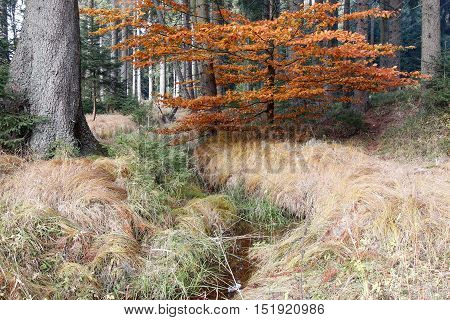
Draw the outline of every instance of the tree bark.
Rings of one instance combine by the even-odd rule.
[[[381,3],[383,10],[398,11],[397,15],[388,19],[383,19],[380,25],[381,43],[388,43],[399,46],[402,44],[401,24],[400,13],[399,11],[402,9],[403,1],[401,0],[385,0]],[[381,57],[381,67],[392,67],[396,66],[400,68],[400,53],[396,52],[395,56],[389,57]]]
[[[440,0],[422,0],[422,44],[421,67],[422,74],[427,74],[435,76],[437,72],[436,63],[441,51],[440,36]]]
[[[0,62],[2,63],[9,62],[9,50],[8,27],[8,1],[6,0],[0,0],[0,55]]]
[[[96,119],[97,111],[97,74],[95,68],[92,72],[92,81],[91,94],[92,104],[93,112],[92,110],[93,117],[93,121],[97,120]],[[90,23],[89,28],[91,33],[95,31],[95,23],[94,18],[92,15],[90,18],[89,25]],[[94,0],[90,0],[89,5],[90,9],[94,9],[95,7]],[[94,37],[92,35],[90,38],[90,44],[93,48],[95,45]]]
[[[120,69],[120,78],[122,83],[125,87],[125,91],[128,96],[129,94],[129,83],[130,79],[129,74],[129,62],[127,61],[122,61],[122,63]],[[127,27],[125,27],[121,30],[120,34],[121,42],[125,42],[127,40],[128,36],[128,31],[129,31]],[[128,49],[125,48],[120,51],[120,56],[122,59],[128,56]],[[127,5],[126,3],[119,1],[121,4],[122,9],[125,9]]]
[[[149,80],[148,85],[148,100],[151,101],[153,100],[153,76],[154,72],[153,72],[154,67],[153,66],[149,66],[148,73]]]
[[[368,93],[364,91],[355,90],[354,94],[355,102],[352,106],[353,109],[358,112],[363,112],[367,109],[368,103]],[[367,17],[366,19],[360,19],[356,21],[356,32],[361,34],[365,36],[366,40],[368,40],[368,28],[369,26]],[[368,4],[368,0],[357,1],[356,7],[356,11],[365,11],[369,8]]]
[[[274,56],[275,52],[274,44],[272,41],[268,51],[269,56],[268,60],[267,73],[267,85],[271,91],[271,95],[268,100],[266,104],[266,116],[268,124],[273,124],[275,119],[275,103],[273,95],[275,90],[275,85],[276,71],[274,66],[275,60]],[[266,16],[268,20],[275,20],[276,16],[275,0],[266,0]]]
[[[345,0],[344,3],[344,9],[343,7],[344,14],[350,14],[351,8],[351,4],[350,0]],[[349,20],[345,20],[343,24],[343,30],[346,31],[350,31],[350,22]]]
[[[213,61],[206,61],[201,64],[201,71],[200,69],[201,74],[200,79],[203,96],[217,96],[217,90]],[[209,8],[210,10],[209,4],[207,0],[197,0],[197,7],[199,8],[197,18],[198,23],[209,23],[210,19]]]
[[[119,40],[119,33],[118,29],[114,29],[111,33],[111,45],[112,47],[118,44]],[[116,49],[112,49],[111,52],[111,58],[113,62],[117,62],[119,58],[119,51]],[[118,82],[119,80],[119,71],[115,68],[112,72],[111,77],[112,75],[113,81]],[[114,0],[113,3],[113,7],[118,9],[119,5],[119,0]]]
[[[80,35],[78,1],[74,0],[28,0],[26,9],[21,37],[10,68],[10,81],[8,85],[11,91],[29,101],[27,111],[32,115],[42,117],[43,121],[36,125],[32,133],[29,143],[31,150],[40,155],[46,155],[58,142],[78,146],[83,154],[98,151],[100,146],[92,134],[86,122],[81,105]]]

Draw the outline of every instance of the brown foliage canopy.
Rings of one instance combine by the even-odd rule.
[[[170,26],[149,21],[149,12],[165,12],[169,14],[189,14],[189,9],[171,0],[159,1],[159,6],[155,6],[153,0],[143,0],[125,9],[101,10],[84,10],[86,14],[95,15],[104,27],[98,33],[106,33],[118,28],[131,27],[143,30],[142,34],[132,36],[116,47],[121,48],[134,48],[132,55],[126,58],[142,68],[152,65],[163,59],[169,62],[180,63],[192,61],[212,63],[216,85],[226,89],[213,96],[207,95],[194,97],[189,94],[188,87],[197,85],[197,81],[181,81],[182,97],[164,96],[159,99],[163,106],[189,109],[191,112],[166,131],[173,132],[211,129],[234,130],[247,126],[259,125],[282,126],[289,122],[297,122],[320,116],[332,102],[345,102],[350,100],[348,93],[357,90],[361,91],[378,92],[397,87],[414,84],[419,74],[402,72],[395,68],[381,68],[375,62],[380,56],[391,56],[403,48],[389,44],[369,44],[364,35],[336,28],[337,24],[369,17],[390,17],[392,12],[375,9],[336,16],[335,13],[340,4],[321,3],[293,12],[285,12],[273,20],[251,21],[245,17],[225,10],[218,12],[226,23],[197,23],[191,28],[176,24]]]

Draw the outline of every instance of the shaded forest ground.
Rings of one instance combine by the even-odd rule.
[[[315,298],[345,299],[354,298],[394,299],[405,298],[448,298],[449,218],[448,105],[424,104],[418,90],[375,95],[372,100],[373,106],[363,119],[339,111],[304,142],[269,140],[263,141],[237,135],[219,135],[194,148],[190,145],[169,146],[170,138],[150,135],[127,117],[119,115],[100,115],[91,125],[96,136],[108,145],[108,157],[78,158],[72,149],[62,146],[55,152],[53,160],[34,161],[6,154],[0,155],[0,208],[0,298],[103,299],[201,299],[234,298],[256,299]],[[351,135],[346,134],[351,126],[355,132]]]

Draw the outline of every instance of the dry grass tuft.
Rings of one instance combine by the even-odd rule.
[[[98,139],[103,142],[108,142],[115,136],[122,133],[131,133],[137,131],[138,127],[136,123],[133,121],[131,116],[126,116],[119,114],[101,114],[97,115],[95,121],[93,119],[93,115],[90,114],[86,115],[88,124],[91,129],[96,137]]]
[[[4,175],[9,173],[19,168],[26,161],[21,158],[16,156],[1,153],[1,150],[0,152],[0,178]]]
[[[192,230],[172,229],[173,222],[163,223],[178,204],[170,195],[186,184],[189,176],[166,167],[164,174],[169,190],[157,182],[155,170],[159,164],[151,163],[153,152],[160,154],[162,149],[147,148],[142,157],[137,155],[133,145],[127,145],[129,151],[115,155],[117,159],[67,159],[27,162],[12,157],[0,156],[0,162],[5,173],[0,186],[0,299],[162,299],[187,298],[199,295],[208,290],[210,285],[219,283],[219,272],[214,272],[222,262],[223,256],[221,240],[202,233],[193,234]],[[204,217],[210,226],[227,226],[221,220],[226,210],[234,209],[226,198],[213,197],[190,205],[186,210]],[[144,215],[151,210],[152,216]],[[154,142],[144,141],[152,146]]]
[[[85,159],[65,160],[39,161],[26,164],[20,171],[14,172],[5,180],[1,195],[6,201],[7,206],[12,208],[21,205],[25,205],[40,210],[52,210],[59,213],[63,217],[75,223],[84,230],[99,234],[110,232],[129,234],[133,234],[135,227],[144,227],[145,223],[131,212],[126,205],[127,193],[125,189],[117,183],[116,177],[111,171],[105,170],[105,160],[93,161]]]
[[[127,200],[127,194],[122,181],[126,167],[118,160],[117,165],[111,160],[67,159],[21,163],[20,170],[14,170],[4,177],[0,192],[0,275],[0,296],[7,299],[36,298],[74,299],[79,298],[103,298],[110,292],[115,290],[127,277],[130,269],[137,265],[133,262],[141,260],[138,239],[144,235],[151,236],[156,229],[130,209]]]
[[[214,236],[218,236],[231,229],[235,223],[239,220],[237,209],[228,197],[221,195],[213,195],[200,199],[196,199],[189,202],[185,207],[175,210],[176,217],[181,228],[188,231],[205,235]]]
[[[266,197],[295,216],[305,218],[302,225],[285,235],[273,244],[266,244],[252,250],[252,254],[260,263],[258,272],[253,276],[244,292],[244,297],[257,299],[310,298],[374,298],[378,299],[421,298],[448,298],[448,271],[450,216],[450,194],[448,165],[427,169],[385,161],[367,155],[354,148],[314,141],[302,145],[286,142],[267,142],[254,139],[225,139],[219,135],[199,147],[195,154],[201,174],[210,185],[235,187],[242,185],[248,194]]]
[[[145,257],[145,264],[139,276],[135,278],[132,284],[133,291],[131,298],[142,297],[153,297],[153,299],[187,299],[202,293],[216,290],[221,277],[221,272],[219,268],[223,263],[223,257],[219,246],[220,242],[217,238],[208,237],[185,230],[179,229],[169,229],[159,233],[144,247]]]

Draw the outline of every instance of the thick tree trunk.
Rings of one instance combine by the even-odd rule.
[[[441,49],[440,40],[440,0],[422,0],[422,45],[421,68],[422,73],[432,75],[436,75],[437,70],[436,65],[436,61],[440,54]]]
[[[354,93],[355,102],[352,106],[354,110],[359,112],[363,112],[367,109],[368,103],[368,93],[363,91],[356,90]],[[356,28],[356,32],[361,34],[365,36],[366,40],[368,40],[368,27],[369,29],[368,18],[362,19],[357,20]],[[369,8],[368,4],[368,0],[364,0],[362,1],[358,1],[356,5],[356,11],[365,11]]]
[[[29,105],[28,110],[32,115],[43,117],[44,121],[35,126],[29,142],[32,150],[40,155],[44,155],[57,143],[65,143],[78,146],[83,154],[99,150],[99,145],[90,131],[81,108],[80,59],[80,36],[78,2],[74,0],[28,0],[26,9],[21,37],[11,65],[9,89],[26,99]]]

